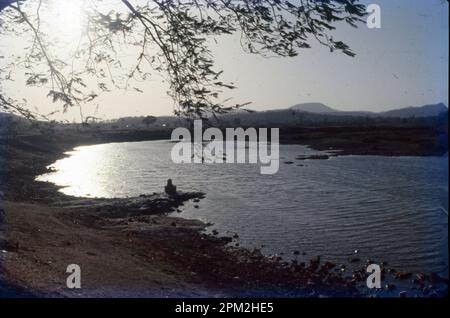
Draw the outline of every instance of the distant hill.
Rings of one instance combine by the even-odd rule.
[[[290,108],[290,109],[298,111],[310,112],[312,113],[327,114],[331,113],[340,112],[339,111],[325,105],[321,103],[305,103],[301,104],[298,104],[291,107]]]
[[[412,117],[425,117],[436,116],[444,112],[448,112],[448,108],[442,103],[438,103],[440,104],[435,104],[427,105],[419,107],[410,107],[393,110],[381,113],[382,117],[399,117],[403,118]]]
[[[423,117],[428,117],[437,116],[448,111],[448,107],[444,103],[426,105],[422,106],[401,108],[383,112],[357,111],[340,111],[327,106],[321,103],[306,103],[302,104],[298,104],[289,108],[289,109],[301,112],[307,112],[317,114],[323,114],[341,116],[345,116],[384,117],[391,118],[395,117],[400,118]]]
[[[241,126],[268,127],[298,126],[309,127],[317,127],[339,125],[413,125],[438,122],[446,123],[448,119],[448,108],[444,103],[426,105],[418,107],[409,107],[383,112],[351,111],[340,111],[327,106],[321,103],[307,103],[293,106],[289,108],[264,111],[235,111],[215,117],[211,117],[209,123],[221,127],[237,127]],[[153,121],[149,123],[145,121],[145,116],[139,117],[126,117],[113,120],[91,122],[88,126],[94,129],[109,129],[113,130],[130,129],[165,128],[171,129],[179,127],[189,127],[189,122],[185,119],[173,116],[163,116],[155,117]],[[23,118],[13,115],[0,112],[0,137],[7,131],[30,129],[30,123]],[[82,124],[66,123],[54,123],[53,128],[57,129],[80,128]]]

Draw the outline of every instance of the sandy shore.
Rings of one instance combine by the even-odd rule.
[[[207,235],[202,232],[206,225],[197,220],[187,220],[168,216],[169,212],[181,207],[186,200],[200,200],[204,193],[188,193],[172,198],[164,194],[155,194],[127,199],[88,199],[65,196],[53,185],[34,181],[35,176],[44,173],[47,166],[77,145],[105,142],[104,136],[92,135],[75,136],[68,134],[45,136],[22,136],[0,143],[0,151],[6,162],[0,171],[2,197],[0,211],[1,222],[0,243],[0,296],[77,297],[214,297],[250,296],[301,297],[334,296],[365,296],[355,288],[365,282],[365,275],[356,273],[349,277],[341,272],[337,265],[314,256],[309,263],[284,262],[276,258],[269,259],[256,250],[251,251],[228,244],[232,238]],[[77,290],[66,288],[66,269],[69,264],[79,264],[82,271],[82,288]],[[419,286],[427,284],[429,277],[425,276]]]

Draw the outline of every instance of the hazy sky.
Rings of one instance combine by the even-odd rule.
[[[334,35],[334,39],[339,39],[350,45],[357,56],[352,58],[340,53],[332,53],[326,48],[313,43],[313,48],[301,51],[299,56],[294,58],[272,58],[268,59],[243,53],[237,36],[216,39],[220,42],[212,47],[216,58],[217,66],[225,71],[224,79],[234,82],[239,88],[226,95],[233,98],[234,103],[252,101],[251,109],[260,110],[288,107],[298,103],[309,102],[321,102],[337,109],[346,110],[362,110],[381,111],[395,108],[441,102],[448,104],[448,3],[442,0],[380,0],[376,1],[361,1],[366,4],[375,3],[382,7],[382,29],[369,29],[364,25],[357,29],[346,26],[339,28]],[[83,106],[84,114],[95,114],[106,119],[125,116],[154,115],[167,115],[172,113],[173,101],[165,94],[166,88],[159,77],[155,77],[144,86],[145,94],[121,91],[108,94],[97,101],[98,109],[95,104]],[[40,111],[47,113],[59,107],[46,98],[47,91],[34,88],[27,88],[17,82],[4,86],[14,94],[26,97],[30,103],[38,106]],[[57,115],[57,119],[78,119],[78,110],[74,110],[65,115]],[[4,44],[0,49],[5,50]]]

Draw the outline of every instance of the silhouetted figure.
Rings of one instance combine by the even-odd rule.
[[[176,195],[177,193],[176,186],[174,186],[171,179],[168,179],[167,181],[167,185],[165,187],[165,192],[169,195]]]

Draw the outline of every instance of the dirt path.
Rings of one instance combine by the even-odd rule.
[[[189,270],[167,261],[164,251],[155,250],[153,241],[149,238],[145,240],[134,236],[116,224],[107,229],[81,224],[82,221],[74,216],[68,216],[62,208],[53,208],[43,205],[8,202],[5,206],[7,230],[8,249],[2,256],[5,272],[13,283],[26,286],[44,296],[69,296],[100,297],[115,296],[124,297],[137,296],[141,297],[212,296],[217,294],[201,286],[190,274]],[[82,289],[77,291],[66,288],[66,269],[69,264],[79,264],[82,272]],[[155,237],[160,238],[165,226],[160,225],[158,229],[154,229]],[[168,222],[163,218],[155,216],[155,220]],[[166,238],[174,240],[170,235]]]

